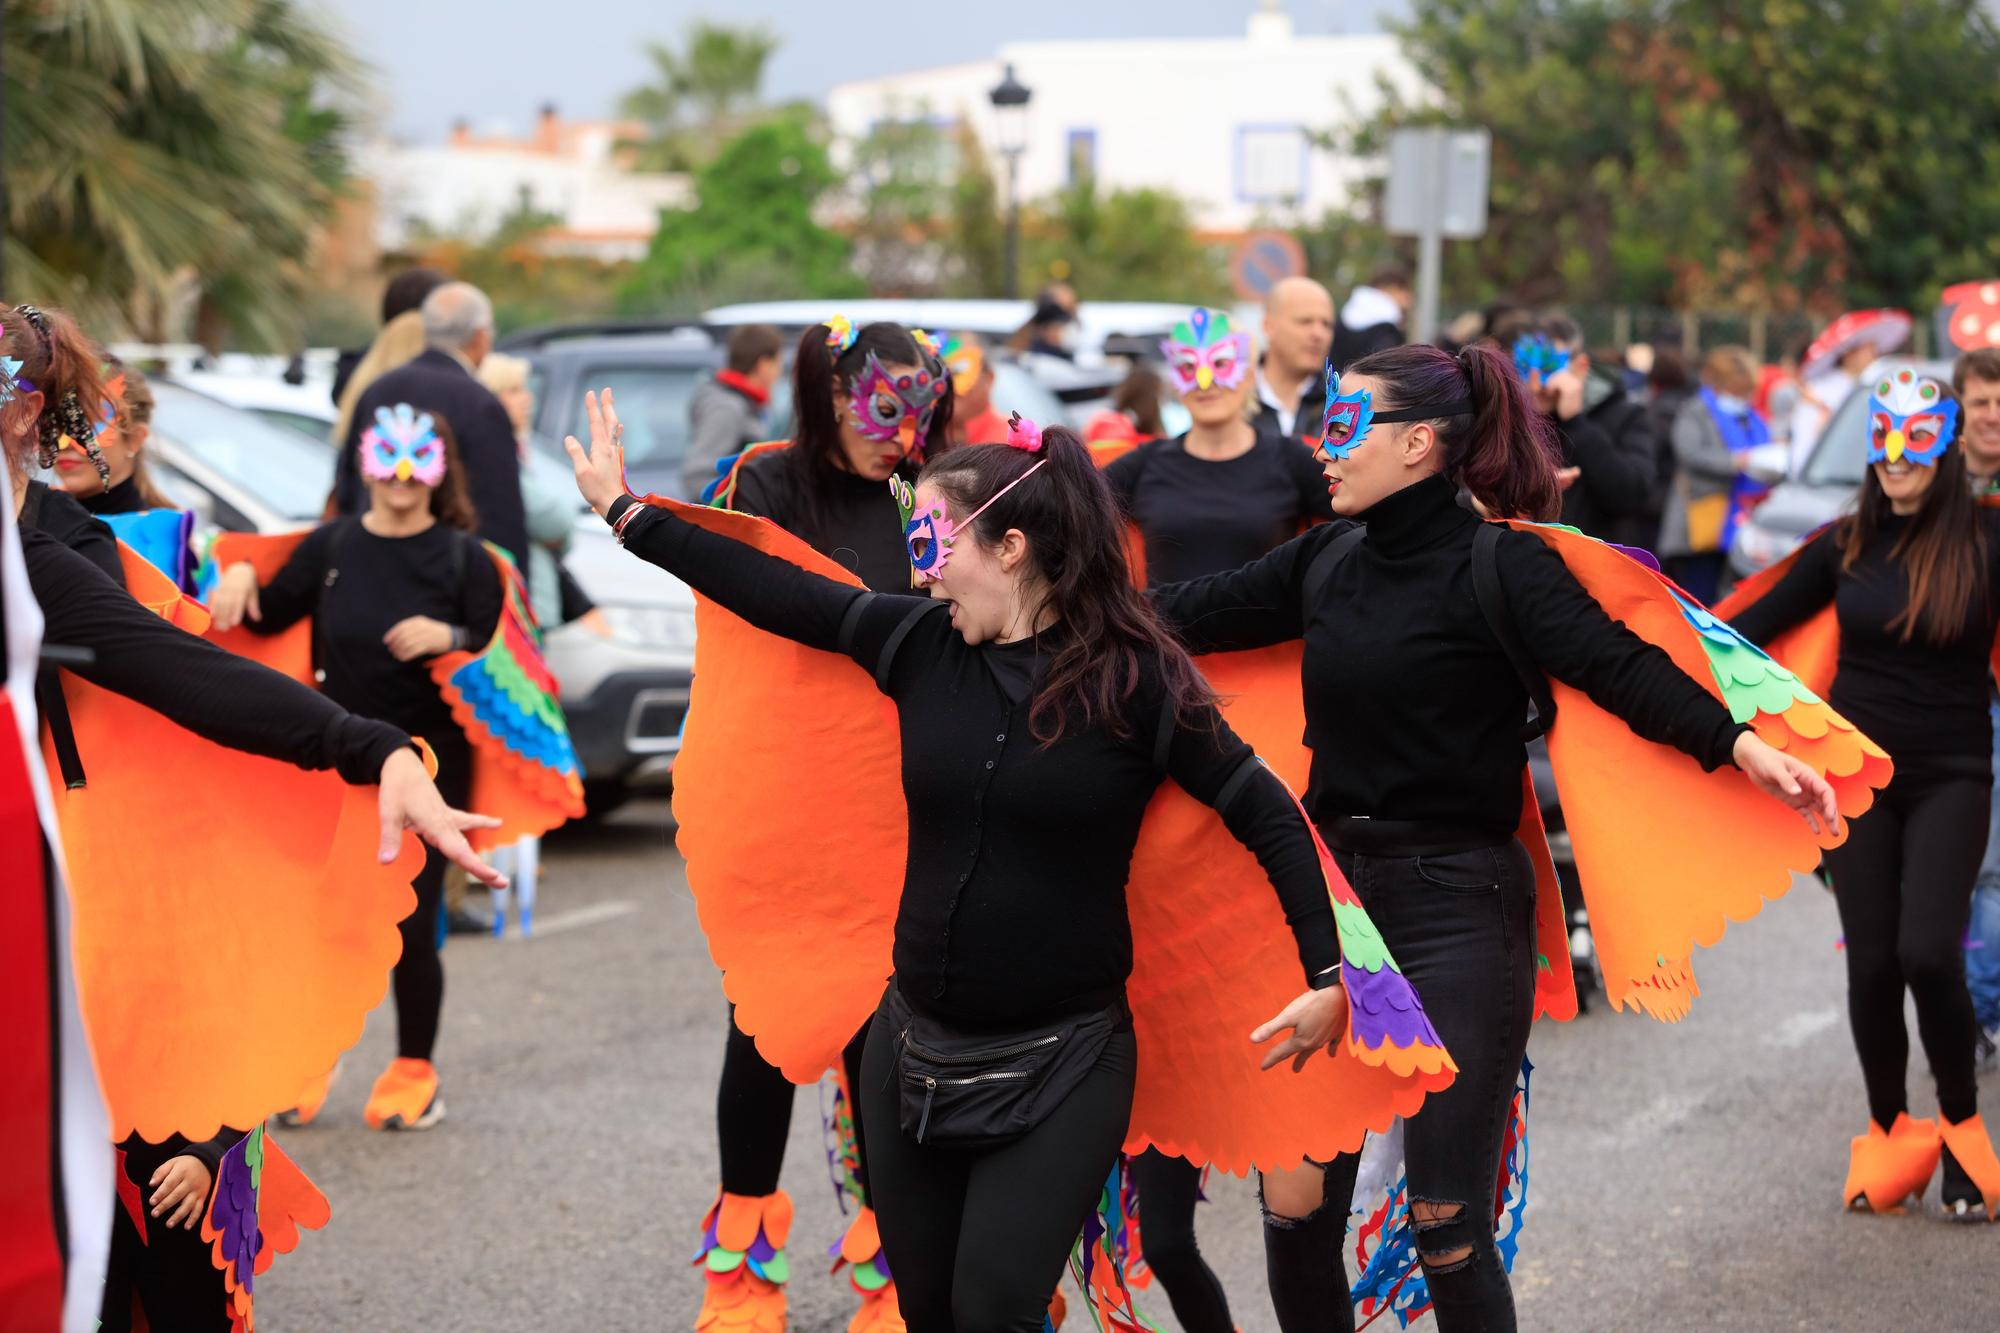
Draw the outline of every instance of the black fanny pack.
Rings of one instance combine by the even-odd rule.
[[[932,1017],[915,1013],[892,983],[883,1001],[894,1032],[901,1130],[918,1144],[953,1148],[976,1148],[1001,1144],[1029,1132],[1066,1098],[1097,1063],[1111,1036],[1131,1020],[1122,996],[1111,1008],[1009,1033],[966,1033]]]

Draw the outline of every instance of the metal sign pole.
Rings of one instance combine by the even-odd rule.
[[[1445,189],[1444,168],[1446,137],[1442,131],[1432,131],[1424,154],[1427,177],[1426,195],[1435,205],[1423,211],[1419,239],[1418,264],[1415,305],[1410,336],[1415,343],[1429,343],[1435,339],[1439,318]]]

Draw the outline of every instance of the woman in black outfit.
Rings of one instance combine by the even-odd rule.
[[[382,411],[361,440],[361,473],[367,480],[371,505],[364,514],[332,520],[307,535],[270,583],[260,587],[254,567],[240,562],[224,570],[210,603],[216,627],[225,631],[241,624],[259,634],[278,634],[307,616],[313,619],[314,662],[327,697],[424,737],[437,756],[439,785],[448,800],[463,804],[471,786],[471,747],[430,673],[429,660],[445,652],[478,647],[489,640],[503,607],[499,575],[473,532],[476,522],[449,429],[442,421],[400,406]],[[392,976],[398,1023],[398,1056],[373,1086],[365,1111],[366,1123],[377,1129],[424,1129],[443,1119],[444,1107],[432,1061],[444,986],[438,931],[445,859],[429,855],[415,881],[416,909],[401,924],[403,947]]]
[[[954,404],[950,375],[935,353],[899,324],[878,321],[855,331],[842,317],[804,330],[793,363],[794,435],[789,445],[744,459],[723,507],[768,519],[849,568],[874,592],[907,591],[911,578],[898,507],[886,484],[893,474],[912,479],[921,460],[946,448]],[[733,1005],[716,1105],[722,1193],[757,1201],[778,1194],[796,1086],[760,1055],[752,1038],[735,1025]],[[851,1333],[867,1333],[896,1314],[894,1281],[861,1294],[863,1305]],[[857,1089],[865,1029],[849,1044],[844,1060],[848,1089]],[[780,1315],[784,1308],[783,1284],[750,1283],[754,1297]],[[867,1204],[867,1158],[861,1153],[856,1176]],[[703,1306],[727,1298],[710,1283]],[[858,1146],[866,1136],[858,1112],[852,1119]]]
[[[1883,1210],[1926,1188],[1939,1156],[1938,1127],[1907,1115],[1905,989],[1912,993],[1942,1117],[1942,1202],[1956,1214],[1992,1214],[2000,1200],[2000,1170],[1978,1112],[1974,1069],[1977,1026],[1966,985],[1963,946],[1976,876],[1985,850],[1991,781],[1990,658],[2000,617],[2000,512],[1981,507],[1970,491],[1963,452],[1952,442],[1958,406],[1944,386],[1904,371],[1877,384],[1870,405],[1874,439],[1855,511],[1810,542],[1765,595],[1733,613],[1732,624],[1760,646],[1832,605],[1839,627],[1839,653],[1828,702],[1894,756],[1895,775],[1841,845],[1826,853],[1845,938],[1850,1021],[1865,1080],[1872,1124],[1854,1143],[1843,1202]]]
[[[1318,565],[1307,605],[1308,571],[1355,523],[1320,525],[1240,570],[1157,590],[1154,603],[1197,651],[1248,649],[1301,638],[1311,775],[1305,804],[1460,1067],[1452,1087],[1431,1097],[1406,1126],[1407,1173],[1424,1269],[1440,1329],[1513,1329],[1511,1290],[1494,1241],[1491,1208],[1507,1114],[1528,1036],[1535,976],[1534,878],[1526,851],[1513,837],[1520,816],[1527,692],[1473,596],[1473,539],[1482,521],[1457,501],[1461,487],[1490,514],[1551,515],[1559,505],[1554,447],[1507,358],[1480,346],[1454,356],[1431,346],[1406,346],[1361,358],[1329,393],[1325,473],[1335,512],[1362,524],[1331,566]],[[1549,548],[1531,534],[1499,532],[1497,571],[1518,629],[1540,667],[1622,717],[1640,736],[1681,749],[1711,770],[1733,760],[1765,791],[1833,819],[1832,792],[1813,772],[1758,740],[1667,656],[1611,620]],[[1348,1155],[1326,1167],[1265,1178],[1267,1268],[1280,1327],[1291,1333],[1353,1327],[1341,1250],[1358,1158]]]
[[[926,466],[915,492],[908,547],[932,598],[859,592],[643,505],[623,493],[615,411],[590,397],[591,451],[567,441],[582,492],[632,550],[764,630],[854,658],[897,705],[909,815],[907,871],[895,928],[894,979],[869,1033],[860,1094],[876,1211],[909,1328],[919,1332],[1040,1329],[1068,1249],[1098,1196],[1128,1128],[1137,1053],[1123,994],[1133,955],[1122,890],[1146,803],[1166,775],[1219,809],[1231,831],[1257,853],[1287,909],[1309,986],[1264,1032],[1292,1031],[1271,1058],[1313,1053],[1344,1027],[1329,896],[1312,841],[1286,791],[1223,722],[1192,664],[1162,630],[1128,580],[1116,505],[1080,440],[1054,429],[1037,452],[1002,444],[961,448]],[[1018,1114],[1001,1133],[981,1111]],[[1048,1080],[1031,1104],[1007,1095]]]
[[[1155,587],[1237,568],[1297,535],[1306,524],[1334,516],[1322,475],[1308,448],[1292,437],[1262,432],[1255,426],[1255,381],[1246,347],[1240,359],[1205,378],[1175,374],[1175,385],[1193,423],[1182,436],[1145,442],[1104,468],[1105,478],[1142,536],[1148,582]],[[1194,1224],[1201,1169],[1150,1146],[1129,1168],[1138,1191],[1144,1260],[1165,1289],[1177,1319],[1188,1333],[1230,1333],[1234,1326],[1222,1285],[1199,1251]]]

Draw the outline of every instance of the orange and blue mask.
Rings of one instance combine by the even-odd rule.
[[[1935,380],[1923,377],[1906,368],[1880,378],[1870,397],[1870,442],[1867,458],[1869,463],[1906,461],[1919,466],[1935,466],[1955,437],[1960,407]]]
[[[1247,334],[1233,330],[1228,314],[1199,307],[1175,325],[1169,336],[1160,344],[1177,391],[1183,396],[1211,387],[1234,389],[1242,383],[1250,364],[1250,342]]]

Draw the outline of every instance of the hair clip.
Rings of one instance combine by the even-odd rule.
[[[1016,411],[1010,415],[1008,436],[1005,442],[1008,446],[1033,453],[1040,452],[1043,448],[1042,432],[1036,424]]]
[[[912,328],[911,335],[919,350],[932,360],[940,360],[942,349],[940,343],[930,332],[919,328]]]
[[[855,344],[858,334],[850,320],[844,314],[835,314],[826,321],[827,328],[826,345],[835,357],[843,354]]]

